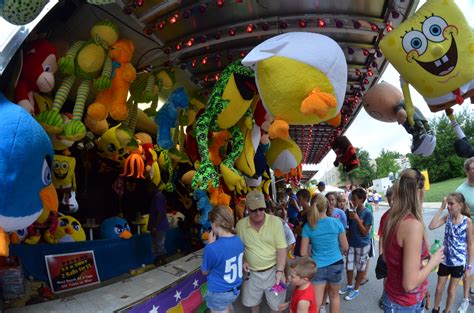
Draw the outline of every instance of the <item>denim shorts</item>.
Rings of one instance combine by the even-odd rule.
[[[424,305],[423,300],[416,304],[412,306],[405,307],[398,304],[392,301],[384,291],[383,296],[384,313],[420,313],[424,312]]]
[[[335,263],[324,267],[318,268],[314,278],[313,278],[312,282],[315,284],[323,284],[327,283],[332,284],[338,284],[341,282],[342,278],[342,274],[344,265],[342,261],[343,260],[340,261]]]
[[[207,307],[213,311],[218,312],[225,311],[232,303],[236,301],[240,293],[241,292],[237,290],[236,292],[232,291],[226,292],[214,292],[207,290],[205,298],[206,303]]]

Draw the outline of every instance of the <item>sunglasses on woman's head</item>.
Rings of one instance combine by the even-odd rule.
[[[265,211],[265,208],[258,208],[254,210],[250,210],[249,208],[249,212],[251,213],[254,213],[258,211],[263,212],[261,211]]]
[[[422,174],[420,170],[416,168],[410,168],[416,172],[416,177],[417,185],[418,189],[424,189],[424,182],[425,178]]]

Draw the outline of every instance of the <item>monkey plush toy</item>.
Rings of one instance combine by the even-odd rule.
[[[351,171],[359,166],[359,161],[355,149],[352,145],[349,140],[346,136],[341,136],[336,139],[331,145],[332,149],[333,149],[337,156],[334,162],[334,166],[339,166],[340,162],[343,166],[343,169],[346,173]]]

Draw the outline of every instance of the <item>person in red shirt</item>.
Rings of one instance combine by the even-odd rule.
[[[386,190],[385,196],[388,203],[389,208],[382,216],[380,222],[378,231],[379,241],[379,256],[380,262],[378,259],[377,263],[382,262],[385,264],[386,269],[386,265],[384,260],[383,259],[383,230],[385,222],[391,210],[393,203],[393,189],[394,188],[390,187]],[[379,306],[382,310],[383,308],[383,293],[382,296],[379,301]],[[385,283],[385,279],[384,277],[384,281]]]
[[[424,177],[418,169],[407,169],[401,172],[399,180],[394,183],[393,203],[391,211],[383,227],[383,255],[387,265],[387,277],[384,284],[384,294],[383,299],[385,312],[409,312],[420,313],[424,311],[423,300],[426,294],[428,286],[427,276],[442,262],[444,252],[442,247],[430,255],[422,216],[422,207],[424,195]]]
[[[311,281],[315,275],[317,270],[316,263],[309,257],[301,257],[292,261],[289,266],[289,282],[295,287],[289,302],[284,303],[279,306],[280,311],[283,311],[290,307],[290,313],[316,313],[318,312],[315,292]]]

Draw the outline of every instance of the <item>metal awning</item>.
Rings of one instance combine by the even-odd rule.
[[[73,40],[87,38],[90,27],[97,19],[117,17],[121,20],[121,37],[130,38],[136,43],[135,63],[139,71],[145,68],[175,67],[180,83],[189,89],[197,89],[205,95],[209,93],[219,74],[231,61],[243,57],[256,45],[266,39],[281,33],[297,31],[317,32],[331,37],[339,43],[343,50],[348,64],[348,79],[344,104],[342,110],[342,124],[337,128],[324,124],[308,126],[291,126],[290,135],[298,144],[302,151],[304,164],[318,164],[329,151],[331,142],[346,131],[359,112],[364,92],[377,82],[387,65],[387,61],[378,49],[379,42],[385,33],[398,25],[414,12],[419,0],[284,0],[202,0],[198,1],[182,0],[118,0],[117,4],[95,7],[83,3],[55,34],[59,38]],[[136,33],[145,34],[149,40]]]

